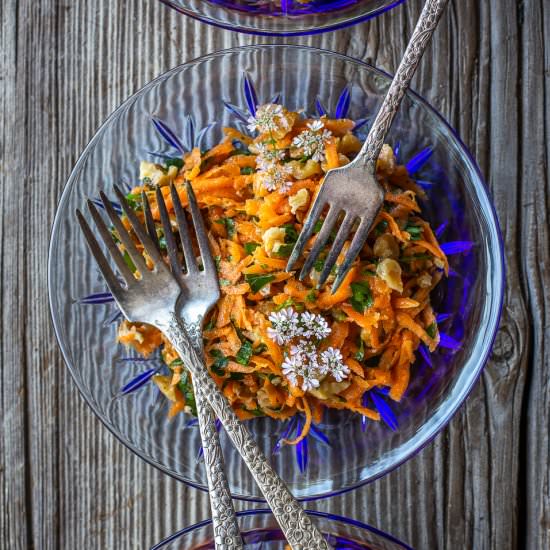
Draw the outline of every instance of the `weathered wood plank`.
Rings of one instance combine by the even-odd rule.
[[[1,377],[2,443],[0,447],[0,546],[12,548],[144,548],[183,526],[208,516],[207,495],[187,488],[141,462],[105,431],[78,395],[61,360],[50,325],[45,293],[47,243],[57,201],[73,163],[104,118],[124,99],[154,77],[177,64],[214,50],[242,44],[275,42],[273,38],[254,38],[208,27],[178,15],[157,2],[38,2],[9,0],[0,4],[0,89],[2,185],[0,189],[1,251],[15,250],[13,260],[0,259],[1,295]],[[310,506],[369,521],[422,548],[546,548],[550,543],[548,362],[545,344],[548,334],[548,199],[549,55],[543,39],[550,31],[550,11],[543,0],[455,1],[451,3],[413,85],[443,113],[458,130],[476,156],[492,190],[506,240],[508,283],[503,321],[491,362],[463,409],[434,443],[397,471],[361,490]],[[327,48],[368,60],[389,71],[395,70],[423,1],[410,0],[404,5],[374,21],[328,35],[282,40]]]
[[[549,357],[550,325],[549,319],[550,305],[550,230],[550,194],[549,138],[550,118],[550,52],[547,41],[550,31],[550,10],[547,2],[528,1],[523,8],[522,40],[524,52],[521,68],[521,90],[520,107],[523,117],[520,129],[522,170],[520,182],[521,196],[519,201],[520,209],[522,253],[522,271],[524,288],[527,294],[533,323],[531,342],[530,388],[526,396],[525,416],[526,430],[524,437],[521,458],[524,470],[522,477],[526,482],[523,492],[526,506],[522,511],[527,548],[550,548],[550,471],[549,467],[550,447],[550,361]]]

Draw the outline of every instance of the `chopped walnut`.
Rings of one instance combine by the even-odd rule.
[[[390,234],[383,234],[377,238],[374,244],[373,248],[373,252],[375,256],[383,259],[388,258],[395,259],[399,257],[399,246],[394,237]]]
[[[401,276],[402,272],[401,267],[398,262],[393,259],[387,258],[378,264],[376,271],[377,276],[384,280],[390,288],[401,293],[403,290],[403,284]]]

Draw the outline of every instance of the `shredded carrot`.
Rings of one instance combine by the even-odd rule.
[[[310,274],[299,280],[303,257],[290,272],[286,272],[287,261],[322,185],[326,172],[353,158],[361,143],[353,134],[354,121],[321,117],[323,132],[322,161],[299,146],[301,132],[319,131],[319,125],[281,107],[287,124],[267,133],[257,132],[253,138],[233,128],[224,128],[225,139],[204,153],[197,148],[183,156],[183,165],[175,174],[174,167],[148,165],[153,177],[133,187],[132,194],[147,192],[159,237],[164,237],[153,185],[158,185],[173,223],[175,239],[180,247],[169,183],[173,182],[184,208],[189,205],[185,182],[190,181],[202,212],[222,294],[207,319],[203,333],[206,366],[241,420],[263,415],[280,420],[303,414],[300,433],[285,443],[296,445],[310,433],[312,423],[319,424],[326,409],[348,410],[378,422],[380,413],[363,405],[363,396],[375,388],[387,388],[390,400],[400,401],[409,385],[419,344],[424,343],[433,352],[439,343],[436,319],[429,296],[448,269],[448,261],[428,222],[422,219],[419,199],[426,195],[385,147],[377,176],[385,191],[384,205],[365,244],[335,294],[331,291],[332,273],[325,288],[317,289],[318,277],[337,231],[318,256]],[[171,403],[169,416],[188,410],[184,397],[185,371],[174,348],[160,332],[152,326],[123,321],[119,326],[117,340],[146,356],[159,348],[170,375],[154,375],[153,380]],[[294,369],[292,360],[308,361],[315,355],[318,370],[339,362],[340,372],[327,368],[308,385],[302,370]],[[285,340],[277,329],[277,319],[282,319],[290,314],[301,331]],[[401,267],[397,281],[384,272],[382,261],[391,259]],[[305,244],[304,255],[309,254],[319,234],[319,224]],[[353,235],[342,246],[337,264],[341,264]],[[123,224],[133,234],[130,222],[123,217]],[[306,349],[310,356],[294,357]],[[143,221],[143,210],[137,209],[137,216]],[[154,262],[145,256],[150,269]]]
[[[307,397],[303,396],[301,399],[303,406],[306,419],[303,426],[302,431],[296,439],[290,440],[285,439],[284,442],[288,444],[295,445],[304,439],[307,435],[310,429],[312,420],[312,416],[311,409],[309,405]]]

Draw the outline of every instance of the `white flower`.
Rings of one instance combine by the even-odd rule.
[[[318,388],[320,384],[320,382],[317,378],[308,376],[303,376],[302,389],[304,391],[309,391],[313,389]]]
[[[256,159],[257,167],[261,170],[266,170],[284,159],[286,154],[283,149],[269,148],[265,143],[259,143],[255,145],[258,152]]]
[[[273,164],[266,169],[257,173],[257,176],[262,185],[270,192],[277,190],[281,193],[284,193],[288,191],[292,185],[292,182],[288,178],[291,172],[291,168],[286,165],[277,165]]]
[[[320,384],[319,373],[316,364],[311,363],[307,354],[301,353],[297,347],[297,353],[287,355],[282,365],[282,372],[291,383],[296,386],[301,385],[302,391],[308,391],[315,388],[318,388]],[[299,379],[299,378],[301,378],[301,384]]]
[[[313,337],[320,340],[326,337],[330,334],[331,330],[326,320],[320,315],[313,314],[309,312],[305,312],[301,315],[300,322],[303,331],[302,333],[305,337],[309,338]]]
[[[289,342],[297,336],[298,314],[290,306],[278,312],[272,312],[268,318],[272,325],[272,326],[267,329],[268,337],[281,345]]]
[[[310,157],[314,160],[320,162],[324,161],[325,151],[325,142],[332,137],[332,133],[328,130],[324,128],[324,123],[320,120],[316,120],[307,124],[308,129],[303,131],[292,140],[292,145],[298,149],[302,149],[305,156]]]
[[[321,358],[320,367],[323,374],[330,374],[337,382],[341,382],[349,375],[350,371],[349,367],[343,363],[343,357],[339,349],[330,347],[321,353]]]
[[[248,118],[248,129],[252,132],[257,130],[260,134],[275,132],[282,128],[283,129],[289,129],[290,124],[281,105],[271,104],[264,104],[256,109],[256,115]]]
[[[319,118],[318,120],[314,120],[314,121],[307,124],[308,128],[310,128],[312,131],[317,132],[323,129],[324,128],[324,124]]]

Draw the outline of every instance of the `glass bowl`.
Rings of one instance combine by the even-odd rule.
[[[229,30],[261,35],[287,36],[315,34],[352,25],[379,15],[401,4],[405,0],[201,0],[161,0],[161,2],[183,14]]]
[[[159,469],[193,486],[206,489],[197,422],[182,413],[168,421],[169,404],[149,378],[161,368],[158,359],[142,360],[115,343],[117,311],[75,221],[75,208],[83,208],[88,197],[97,197],[101,188],[111,197],[113,184],[127,185],[138,180],[139,160],[165,154],[176,156],[178,148],[209,147],[222,137],[222,126],[233,125],[245,131],[247,111],[257,102],[281,99],[290,109],[323,112],[356,119],[359,137],[364,137],[389,85],[390,77],[375,68],[339,54],[298,46],[248,46],[215,53],[177,67],[151,82],[124,103],[108,118],[81,155],[63,192],[54,223],[49,256],[49,293],[54,326],[66,363],[82,395],[102,421],[125,445]],[[450,277],[439,284],[432,298],[442,338],[439,350],[431,355],[424,348],[412,370],[411,383],[400,404],[392,402],[382,393],[372,393],[368,405],[378,409],[384,420],[377,423],[343,411],[330,411],[297,447],[279,445],[281,438],[296,435],[303,421],[299,416],[285,423],[261,417],[247,422],[262,450],[299,499],[311,499],[343,492],[382,476],[418,452],[445,426],[466,398],[486,362],[498,325],[503,293],[503,255],[497,220],[476,163],[453,129],[421,98],[410,91],[405,98],[388,139],[417,182],[424,187],[429,198],[423,205],[425,215],[437,232],[450,261]],[[237,498],[262,500],[259,490],[222,430],[221,436],[231,490]]]
[[[413,550],[409,546],[394,537],[364,523],[339,516],[315,511],[307,511],[308,515],[314,517],[316,526],[320,529],[335,550]],[[284,537],[275,519],[270,510],[257,509],[237,513],[238,521],[245,545],[245,550],[285,550],[286,545]],[[150,550],[214,550],[212,522],[208,520],[186,528],[176,533],[154,546]]]

